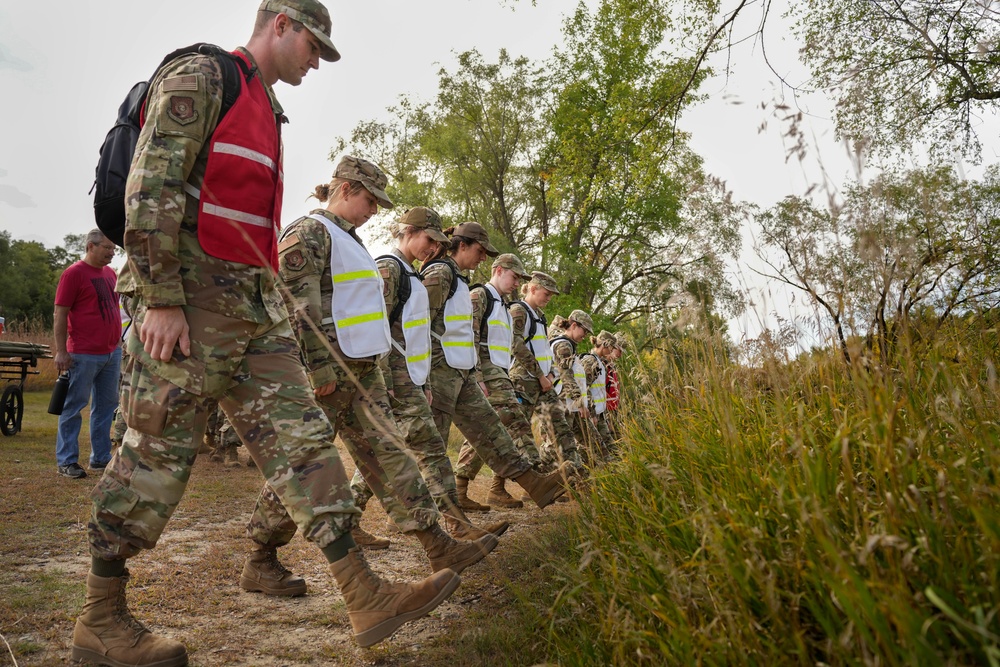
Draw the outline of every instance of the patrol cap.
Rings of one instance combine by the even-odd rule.
[[[340,60],[341,55],[330,39],[332,25],[331,18],[325,6],[316,0],[263,0],[257,11],[267,11],[286,15],[291,19],[304,25],[321,43],[321,58],[331,63]]]
[[[619,348],[620,346],[618,339],[614,334],[603,329],[593,340],[596,344],[605,347],[612,347]]]
[[[434,210],[428,207],[419,206],[407,210],[398,221],[400,225],[408,225],[418,229],[423,229],[434,240],[445,244],[449,243],[449,238],[443,234],[440,215]]]
[[[336,167],[333,177],[359,182],[377,199],[380,206],[389,209],[393,208],[394,204],[388,197],[384,190],[388,182],[387,177],[381,169],[373,163],[364,159],[351,156],[344,156]]]
[[[627,344],[627,338],[625,334],[621,332],[617,332],[614,334],[617,342],[617,346],[620,350],[624,350]]]
[[[555,279],[551,276],[545,273],[538,271],[533,271],[531,274],[531,279],[529,284],[534,284],[541,287],[554,294],[560,294],[560,291],[557,287]]]
[[[526,272],[522,263],[518,257],[511,253],[505,253],[498,256],[494,261],[492,265],[492,269],[499,267],[511,270],[523,280],[529,280],[532,276]]]
[[[460,236],[480,243],[486,251],[488,256],[493,257],[497,257],[500,253],[490,242],[487,232],[479,223],[473,222],[464,222],[455,227],[452,233],[455,236]]]
[[[575,322],[585,329],[587,333],[592,334],[593,332],[593,322],[590,315],[581,310],[578,309],[571,312],[568,319],[572,322]]]

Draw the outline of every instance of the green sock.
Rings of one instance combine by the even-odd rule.
[[[113,577],[119,577],[124,574],[126,567],[126,559],[108,560],[96,557],[92,557],[91,573],[97,576],[106,578]]]
[[[348,532],[321,549],[327,560],[331,563],[335,562],[347,556],[348,551],[356,546],[356,544],[351,534]]]

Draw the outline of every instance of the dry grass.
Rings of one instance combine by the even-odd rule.
[[[359,649],[351,638],[342,599],[319,551],[298,536],[282,553],[283,562],[307,579],[311,592],[299,599],[275,599],[243,592],[236,584],[248,543],[242,531],[263,482],[257,469],[228,469],[203,457],[199,458],[183,500],[157,548],[129,561],[133,579],[129,597],[135,613],[155,630],[186,642],[193,665],[439,665],[530,665],[545,661],[545,633],[539,633],[544,597],[522,604],[511,594],[511,583],[523,579],[546,581],[539,573],[549,549],[545,536],[550,526],[560,527],[574,505],[561,504],[543,512],[528,509],[489,514],[490,521],[502,516],[515,523],[492,556],[463,573],[463,586],[430,616],[408,625],[387,642],[368,650]],[[63,665],[68,659],[73,623],[83,601],[85,574],[89,565],[86,537],[90,490],[97,479],[72,480],[57,476],[54,461],[55,417],[46,414],[47,392],[27,393],[23,432],[0,441],[0,528],[0,633],[9,643],[18,665]],[[396,534],[390,550],[370,555],[373,568],[388,577],[416,579],[430,572],[416,541]],[[363,517],[366,530],[385,535],[385,514],[372,502]],[[481,476],[474,485],[475,497],[485,498],[487,478]],[[10,655],[0,641],[0,665],[12,664]],[[86,461],[87,445],[81,444],[81,460]]]
[[[3,340],[10,342],[22,342],[46,345],[54,349],[54,338],[51,330],[36,323],[25,323],[8,325],[3,334]],[[31,373],[27,378],[25,384],[25,391],[50,391],[58,375],[53,360],[49,359],[39,359],[37,367],[30,369]]]

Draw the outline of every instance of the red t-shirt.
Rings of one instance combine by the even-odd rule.
[[[619,385],[617,369],[610,365],[607,370],[606,379],[606,406],[608,410],[613,411],[618,409],[619,405]]]
[[[60,277],[55,298],[55,305],[69,308],[67,351],[71,353],[102,355],[112,353],[119,345],[121,330],[118,296],[115,292],[116,272],[109,267],[95,268],[83,261],[78,261],[66,269]]]

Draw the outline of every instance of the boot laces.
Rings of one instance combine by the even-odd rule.
[[[271,569],[278,574],[282,578],[287,575],[291,574],[291,571],[286,568],[278,559],[276,550],[267,550],[264,562],[265,566]]]
[[[140,621],[133,616],[127,606],[126,593],[126,588],[123,584],[119,590],[116,602],[115,618],[119,622],[125,625],[137,634],[141,634],[150,632],[148,628]]]

